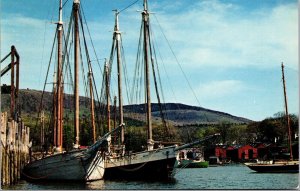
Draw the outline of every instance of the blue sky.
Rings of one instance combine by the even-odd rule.
[[[178,102],[212,109],[255,120],[261,120],[285,109],[284,108],[281,74],[281,62],[285,63],[288,100],[290,113],[298,114],[299,110],[298,49],[298,1],[294,0],[172,0],[149,0],[149,7],[154,14],[151,18],[156,40],[163,59],[163,64],[160,70],[164,88],[165,102]],[[55,27],[53,23],[57,21],[58,0],[44,1],[33,0],[21,1],[1,0],[1,58],[8,53],[10,47],[13,43],[17,48],[21,56],[21,88],[42,89],[50,52]],[[114,21],[114,14],[111,10],[124,8],[135,1],[113,0],[81,0],[98,58],[105,58],[109,57],[112,40],[112,32]],[[120,26],[128,71],[132,73],[135,60],[141,19],[141,14],[135,10],[142,10],[142,0],[120,14]],[[161,26],[191,86],[199,101],[197,101],[169,48],[161,32],[159,25]],[[68,20],[71,9],[72,0],[69,0],[64,8],[64,20]],[[8,74],[2,79],[2,83],[9,83]],[[100,87],[101,78],[99,73],[96,77]],[[94,62],[94,67],[99,68]]]

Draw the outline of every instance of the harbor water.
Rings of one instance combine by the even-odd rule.
[[[174,180],[169,182],[157,182],[135,181],[121,181],[123,180],[113,181],[102,180],[86,183],[87,184],[74,182],[60,183],[49,182],[45,183],[31,183],[21,180],[17,185],[3,187],[2,189],[15,190],[99,190],[103,189],[107,190],[114,189],[120,190],[151,189],[169,189],[173,190],[182,189],[221,189],[219,190],[228,189],[266,189],[270,190],[279,189],[299,189],[299,173],[257,173],[251,170],[247,167],[241,164],[237,165],[230,165],[204,168],[182,169],[178,169]]]

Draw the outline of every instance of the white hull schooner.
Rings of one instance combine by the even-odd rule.
[[[52,155],[40,158],[27,164],[23,170],[22,174],[25,179],[33,181],[49,180],[64,181],[68,180],[85,181],[89,181],[102,179],[104,174],[104,160],[103,156],[104,152],[107,148],[111,133],[118,130],[119,128],[114,129],[114,131],[106,133],[103,137],[96,141],[94,118],[92,119],[93,133],[93,140],[94,144],[84,149],[80,149],[79,142],[79,90],[78,86],[79,80],[78,72],[80,56],[79,53],[79,26],[78,21],[80,17],[79,12],[80,8],[80,4],[79,0],[74,0],[72,11],[72,21],[74,21],[74,100],[74,120],[75,140],[74,149],[70,151],[65,152],[62,147],[63,145],[63,103],[63,67],[63,56],[67,57],[67,51],[66,49],[63,55],[63,40],[62,4],[62,0],[60,0],[59,15],[59,19],[56,32],[57,36],[57,62],[56,79],[54,88],[53,99],[54,100],[53,107],[53,114],[52,118],[54,122],[52,123],[53,145],[56,150]],[[91,116],[94,117],[93,112],[94,112],[94,105],[91,108]],[[91,69],[89,64],[89,77],[92,74]],[[91,102],[93,103],[93,97]]]

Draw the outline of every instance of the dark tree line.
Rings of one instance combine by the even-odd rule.
[[[184,126],[176,127],[169,124],[167,129],[161,123],[153,123],[153,139],[156,141],[171,142],[186,143],[194,141],[215,133],[220,133],[220,137],[217,139],[217,143],[220,143],[228,145],[238,144],[243,145],[261,142],[262,143],[274,143],[285,146],[287,143],[287,132],[286,119],[283,113],[276,113],[273,117],[267,118],[261,121],[248,124],[233,124],[227,121],[223,121],[217,124],[190,125],[185,127]],[[134,120],[126,119],[125,138],[126,148],[129,152],[131,150],[140,151],[145,149],[147,145],[147,131],[145,125],[145,123]],[[92,131],[89,117],[83,118],[80,123],[80,135],[81,145],[85,145],[88,146],[92,144]],[[40,125],[36,125],[35,120],[29,115],[24,117],[23,117],[26,125],[31,127],[31,138],[33,141],[33,145],[37,145],[41,146],[40,141]],[[72,119],[67,119],[64,124],[64,148],[68,150],[72,149],[74,134],[74,130],[72,126]],[[290,120],[292,136],[292,142],[297,143],[299,138],[295,138],[295,134],[298,134],[298,116],[294,115],[290,115]],[[48,142],[48,145],[51,149],[51,142],[52,132],[50,127],[49,129],[49,122],[46,121],[45,125],[46,129],[45,135]],[[213,143],[207,142],[206,146]]]

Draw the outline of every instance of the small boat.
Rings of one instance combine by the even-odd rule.
[[[292,145],[291,137],[290,122],[288,111],[287,102],[287,101],[284,72],[284,67],[283,62],[281,66],[282,68],[282,76],[285,104],[285,112],[286,122],[288,134],[288,139],[290,160],[284,161],[277,161],[273,160],[269,161],[258,161],[255,163],[243,163],[252,170],[253,170],[260,173],[298,173],[299,171],[299,160],[293,160]]]
[[[206,168],[209,166],[209,162],[204,160],[203,153],[198,149],[186,149],[188,150],[183,150],[179,153],[178,168]]]
[[[299,161],[281,161],[277,162],[271,161],[259,161],[256,163],[243,163],[252,170],[253,170],[260,173],[298,173],[299,171]]]

